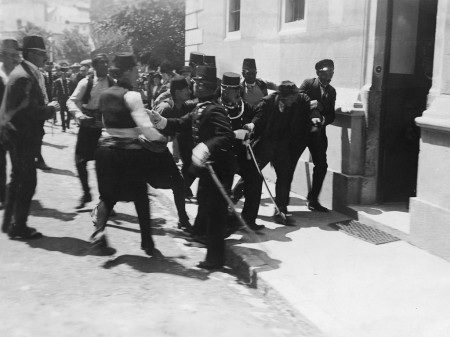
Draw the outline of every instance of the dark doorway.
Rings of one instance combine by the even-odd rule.
[[[415,124],[414,119],[422,114],[426,107],[427,96],[432,82],[433,57],[435,36],[437,8],[437,0],[391,0],[391,13],[390,28],[387,33],[390,38],[389,51],[387,60],[388,68],[384,93],[384,107],[381,122],[381,178],[380,182],[382,202],[408,202],[409,198],[416,196],[416,187],[419,149],[420,130]]]

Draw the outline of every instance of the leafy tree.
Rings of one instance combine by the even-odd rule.
[[[79,62],[84,59],[90,58],[90,49],[88,40],[88,36],[82,35],[75,27],[71,30],[64,30],[62,38],[60,42],[60,46],[63,52],[65,57],[70,63]]]
[[[149,65],[156,64],[166,61],[176,68],[182,65],[184,60],[184,33],[185,19],[184,0],[146,0],[119,10],[115,14],[105,17],[94,23],[94,35],[100,50],[111,53],[128,48],[134,51],[136,55],[140,58],[141,62]],[[116,38],[114,41],[108,41],[104,37],[113,33]]]

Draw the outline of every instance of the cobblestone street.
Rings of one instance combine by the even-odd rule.
[[[313,328],[301,321],[280,301],[269,298],[240,282],[231,270],[209,273],[194,266],[204,258],[205,248],[189,246],[186,235],[176,228],[177,220],[172,207],[167,207],[168,198],[157,197],[159,191],[152,191],[152,213],[155,241],[160,254],[149,258],[140,248],[140,240],[136,214],[132,203],[119,203],[115,208],[117,216],[111,219],[107,230],[109,242],[116,252],[110,256],[97,256],[90,250],[89,237],[93,229],[89,214],[97,198],[94,164],[90,162],[89,171],[94,200],[87,208],[78,212],[74,208],[81,194],[73,158],[77,128],[73,126],[68,133],[62,133],[57,125],[52,128],[47,122],[42,154],[52,171],[38,171],[38,185],[34,199],[29,224],[43,233],[45,237],[32,241],[12,241],[3,234],[0,239],[0,336],[173,336],[310,336],[314,334]]]

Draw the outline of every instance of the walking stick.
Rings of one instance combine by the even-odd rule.
[[[266,180],[260,169],[255,157],[254,153],[250,144],[246,144],[247,150],[250,154],[257,169],[263,181],[271,200],[274,205],[277,212],[281,217],[284,224],[286,221],[286,215],[282,212],[280,210],[272,195]]]
[[[210,162],[206,162],[205,165],[209,172],[211,177],[219,190],[222,196],[226,201],[228,205],[231,209],[238,220],[240,222],[241,226],[250,231],[246,223],[241,216],[236,210],[234,206],[234,204],[227,194],[225,189],[218,178]]]
[[[260,239],[248,226],[236,210],[232,201],[227,194],[223,186],[217,176],[210,162],[206,162],[205,165],[209,172],[211,177],[229,206],[232,210],[234,214],[238,219],[242,226],[253,240],[257,242],[262,251],[264,251],[268,255],[270,254],[270,250],[262,244]]]

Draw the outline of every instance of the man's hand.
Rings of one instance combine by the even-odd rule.
[[[243,141],[249,138],[249,130],[239,129],[234,131],[235,137],[237,139],[243,140]]]
[[[92,126],[95,122],[95,118],[82,114],[81,114],[75,118],[75,120],[79,126],[87,127],[88,126]]]
[[[320,111],[323,111],[323,107],[322,103],[321,103],[316,100],[311,100],[310,103],[310,108],[311,110],[316,109]]]
[[[210,153],[208,148],[205,143],[200,143],[193,149],[192,154],[192,162],[195,166],[200,167],[204,167],[206,162],[210,155]]]
[[[255,126],[254,123],[247,123],[249,124],[245,124],[243,127],[244,129],[249,131],[250,133],[253,132]]]
[[[153,125],[158,129],[163,129],[166,127],[167,123],[167,119],[164,117],[163,117],[157,112],[153,110],[151,110],[145,109],[145,110],[149,117]]]
[[[60,111],[60,106],[58,102],[56,101],[53,101],[49,102],[47,106],[52,107],[56,110],[54,111]]]

